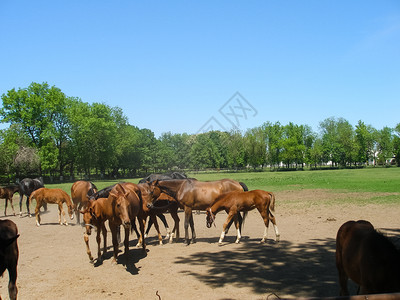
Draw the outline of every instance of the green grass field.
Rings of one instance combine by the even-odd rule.
[[[274,192],[292,190],[315,189],[323,189],[334,192],[347,193],[364,192],[373,193],[377,195],[365,201],[383,204],[391,204],[400,203],[400,168],[367,168],[365,169],[354,169],[334,170],[312,171],[275,172],[257,172],[235,173],[218,172],[208,173],[192,173],[186,174],[190,177],[194,177],[201,181],[216,180],[224,178],[229,178],[244,182],[250,190],[255,189],[261,189]],[[64,183],[62,184],[45,184],[49,188],[60,188],[64,190],[69,194],[72,183]],[[95,181],[96,186],[101,189],[119,181]],[[137,177],[136,179],[124,180],[136,183],[140,180]],[[4,200],[0,204],[0,211],[4,210]],[[350,197],[347,201],[353,201]]]

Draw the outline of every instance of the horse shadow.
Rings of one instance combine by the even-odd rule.
[[[302,244],[297,244],[287,241],[276,242],[269,240],[264,244],[260,244],[258,239],[252,239],[244,236],[240,244],[232,245],[236,238],[227,236],[222,246],[218,246],[216,238],[198,239],[198,242],[204,242],[215,243],[219,251],[215,252],[199,252],[183,257],[178,257],[174,263],[180,264],[206,266],[206,271],[194,271],[189,268],[184,273],[197,279],[214,288],[232,285],[250,287],[256,294],[267,295],[275,293],[300,297],[324,297],[335,296],[339,294],[339,287],[335,262],[335,251],[336,243],[335,239],[314,239]],[[356,293],[356,287],[350,286],[351,292]]]

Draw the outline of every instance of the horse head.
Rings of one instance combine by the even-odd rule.
[[[129,195],[130,191],[126,191],[121,184],[116,184],[114,188],[110,191],[109,198],[112,202],[114,213],[118,220],[119,219],[120,219],[122,224],[125,228],[130,227],[131,223],[129,212],[130,208],[130,204],[128,200]]]
[[[97,217],[95,213],[95,203],[97,203],[93,200],[90,200],[88,206],[84,211],[81,211],[79,212],[83,214],[83,219],[85,224],[86,234],[89,235],[91,234],[91,229],[94,228],[95,228],[93,224],[94,220],[98,218]]]
[[[74,219],[75,207],[73,203],[71,203],[67,205],[68,207],[68,213],[71,220],[73,220]]]
[[[152,208],[154,207],[154,203],[161,194],[162,192],[159,185],[159,181],[158,179],[147,184],[147,189],[146,204],[147,208],[151,209]],[[142,196],[143,198],[143,193]]]
[[[207,228],[210,228],[214,222],[214,226],[216,226],[215,223],[215,213],[214,215],[211,209],[211,207],[206,210],[206,224]]]

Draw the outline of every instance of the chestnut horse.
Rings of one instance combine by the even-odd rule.
[[[364,294],[391,293],[400,292],[400,252],[389,239],[376,231],[371,223],[363,220],[357,221],[348,221],[341,226],[338,231],[336,241],[336,264],[338,271],[340,287],[340,295],[349,295],[347,284],[348,278],[352,279],[355,283],[359,285],[359,293]]]
[[[11,186],[1,187],[0,190],[0,198],[4,198],[5,200],[5,206],[4,215],[7,216],[7,214],[6,214],[8,202],[10,202],[11,207],[13,211],[13,215],[15,216],[16,215],[15,212],[13,205],[13,195],[20,190],[18,185],[13,185]]]
[[[19,251],[17,242],[17,238],[19,237],[17,225],[13,221],[9,220],[0,220],[0,275],[1,277],[7,268],[9,276],[8,292],[9,290],[9,299],[14,300],[17,298],[17,292],[18,292],[16,284],[17,274],[17,267],[19,255]]]
[[[80,211],[87,206],[89,199],[90,196],[97,192],[97,188],[92,182],[86,181],[75,181],[71,187],[71,196],[73,204],[74,204],[76,217],[77,221],[77,224],[80,224]]]
[[[206,210],[215,200],[218,196],[224,193],[237,190],[238,191],[248,190],[245,184],[229,179],[225,179],[214,181],[204,182],[193,179],[178,179],[176,180],[171,180],[161,181],[157,180],[150,183],[150,189],[153,194],[153,202],[147,204],[149,208],[152,208],[157,200],[158,196],[163,192],[177,200],[180,205],[184,206],[185,216],[185,241],[188,246],[190,243],[188,229],[190,223],[192,231],[192,241],[194,244],[196,237],[193,219],[192,210]],[[241,222],[241,217],[239,212],[238,214],[239,222]]]
[[[102,258],[100,245],[101,243],[101,237],[100,235],[102,232],[104,245],[103,250],[103,255],[105,254],[107,242],[107,231],[105,225],[105,221],[107,220],[107,216],[104,212],[106,211],[108,198],[99,198],[96,200],[89,200],[89,201],[84,211],[80,211],[83,215],[83,220],[85,224],[86,230],[84,236],[84,240],[86,245],[87,253],[91,262],[94,260],[89,245],[89,235],[91,235],[91,230],[94,226],[97,230],[96,240],[98,245],[98,261],[101,261],[101,257]]]
[[[118,183],[111,190],[107,199],[101,198],[97,199],[96,201],[90,200],[88,207],[84,212],[84,218],[86,225],[86,233],[90,234],[91,225],[95,224],[98,229],[98,236],[97,240],[98,244],[98,260],[101,260],[100,247],[100,229],[103,233],[104,240],[106,240],[104,222],[108,219],[110,229],[112,236],[113,249],[114,253],[113,260],[114,264],[117,260],[118,252],[118,246],[117,233],[119,225],[123,225],[125,229],[125,240],[124,238],[125,254],[126,258],[128,257],[129,245],[129,236],[131,225],[133,226],[136,218],[137,218],[139,223],[141,236],[144,236],[145,217],[142,209],[140,200],[136,192],[137,188],[136,184],[130,183]],[[146,250],[144,241],[142,245],[143,250]],[[92,260],[89,248],[88,250],[89,258]]]
[[[238,212],[246,212],[243,218],[243,223],[247,212],[256,208],[262,216],[265,225],[263,237],[260,242],[264,243],[267,238],[269,223],[270,219],[275,229],[276,241],[278,242],[280,236],[273,213],[275,205],[275,197],[273,193],[261,190],[253,190],[251,191],[234,191],[223,194],[216,198],[214,202],[206,211],[206,224],[209,229],[214,222],[216,214],[220,211],[225,210],[228,215],[227,219],[223,225],[223,229],[219,240],[219,244],[222,244],[224,237],[228,230],[227,226],[233,219],[235,223],[237,231],[237,238],[235,243],[240,243],[241,234],[238,220],[237,219]]]
[[[58,205],[59,215],[59,224],[62,225],[61,218],[61,213],[63,216],[65,225],[69,225],[68,224],[65,217],[65,213],[63,209],[63,205],[65,202],[68,208],[68,213],[71,220],[73,220],[74,216],[74,206],[69,195],[61,189],[55,188],[57,189],[41,188],[40,189],[33,191],[29,199],[30,203],[34,198],[36,201],[35,215],[36,217],[36,225],[40,227],[40,220],[41,222],[40,213],[40,209],[45,203],[56,204]]]

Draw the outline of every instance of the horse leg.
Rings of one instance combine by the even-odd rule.
[[[28,216],[31,217],[30,210],[29,200],[30,194],[27,198],[26,203],[27,208]]]
[[[24,192],[20,191],[20,199],[19,203],[20,209],[20,217],[22,217],[22,205],[23,197],[23,193]]]
[[[12,195],[9,199],[11,207],[13,211],[13,215],[15,216],[16,215],[15,212],[13,205],[13,199]],[[7,199],[6,202],[7,204]]]
[[[127,263],[128,263],[129,255],[129,239],[130,231],[130,227],[126,227],[124,226],[125,231],[124,246],[124,254],[126,262]]]
[[[119,226],[112,223],[109,223],[110,230],[112,235],[113,252],[113,258],[112,263],[115,264],[117,263],[118,250],[119,246],[117,235],[118,228]]]
[[[40,206],[41,206],[38,200],[37,203],[35,210],[36,222],[36,224],[39,228],[40,224],[40,220],[41,222],[40,215]]]
[[[162,222],[165,228],[167,233],[165,237],[165,239],[169,239],[171,235],[171,232],[168,225],[166,218],[164,215],[165,214],[159,213],[161,214],[157,214],[157,215]]]
[[[276,222],[275,216],[269,211],[269,218],[271,221],[273,225],[275,233],[276,238],[276,242],[279,242],[280,240],[280,235]]]
[[[103,235],[103,256],[105,255],[107,248],[107,230],[105,226],[105,225],[104,221],[101,226],[101,230]]]
[[[177,215],[177,210],[172,210],[174,211],[170,211],[170,213],[172,217],[174,220],[174,227],[171,235],[170,238],[169,242],[171,243],[173,242],[174,234],[177,242],[179,239],[179,224],[180,220],[178,214]]]
[[[185,242],[188,246],[190,243],[188,231],[189,223],[189,219],[192,215],[192,209],[188,207],[186,205],[184,209],[185,213],[185,219],[184,223],[185,233]]]
[[[146,250],[146,246],[144,238],[145,224],[146,220],[146,216],[142,215],[144,214],[139,214],[137,217],[139,224],[140,231],[140,235],[142,240],[142,249],[145,250]]]
[[[194,224],[193,214],[190,215],[189,224],[192,230],[192,243],[196,243],[196,235],[195,231]]]
[[[93,262],[93,257],[91,253],[91,251],[89,245],[89,237],[86,232],[85,234],[84,232],[84,241],[86,246],[86,250],[88,255],[91,262]]]
[[[65,213],[63,209],[63,203],[61,202],[58,204],[59,208],[59,224],[62,225],[63,223],[61,223],[61,214],[62,214],[64,221],[64,224],[67,225],[68,225],[65,215]]]
[[[97,247],[97,260],[100,262],[102,260],[101,249],[101,230],[102,232],[101,228],[97,227],[96,237]]]
[[[9,296],[11,300],[13,300],[17,299],[17,294],[18,290],[16,285],[17,273],[17,263],[15,262],[8,268],[9,278],[9,282],[8,286]]]
[[[240,221],[238,219],[238,215],[240,215],[240,213],[236,214],[233,218],[234,220],[237,233],[237,238],[235,242],[237,245],[240,241],[241,237],[240,227],[241,227]]]
[[[158,235],[159,243],[159,245],[163,245],[163,241],[162,241],[163,239],[161,234],[160,231],[157,219],[156,220],[156,215],[152,214],[151,216],[150,214],[150,219],[152,219],[155,227],[157,231]]]
[[[222,242],[224,238],[228,228],[227,227],[230,222],[231,224],[231,220],[233,219],[236,214],[236,212],[233,212],[233,211],[229,213],[227,218],[224,224],[223,225],[223,229],[218,243],[221,244],[222,244]]]
[[[153,225],[153,221],[151,217],[149,217],[148,225],[146,230],[145,233],[144,238],[147,238],[152,225]]]

